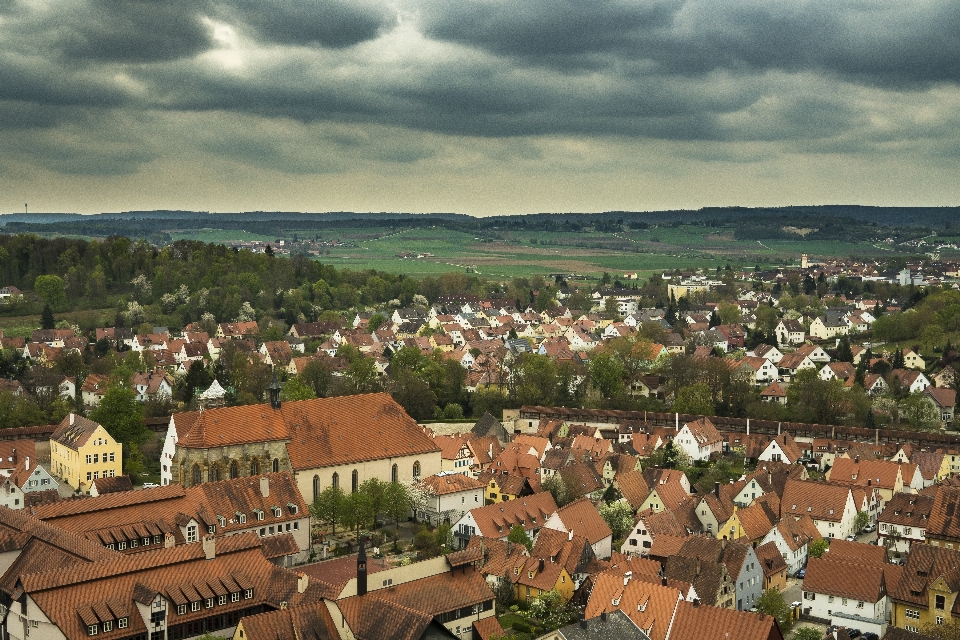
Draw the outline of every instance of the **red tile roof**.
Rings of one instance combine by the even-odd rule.
[[[739,640],[782,640],[783,636],[776,621],[773,616],[704,605],[697,606],[692,603],[684,601],[679,606],[670,636],[670,640],[694,640],[735,638]]]
[[[277,411],[266,404],[228,407],[176,414],[172,417],[178,436],[178,448],[208,449],[227,445],[248,444],[272,441],[286,441],[293,470],[305,470],[364,461],[431,453],[440,449],[388,394],[378,393],[286,402]]]

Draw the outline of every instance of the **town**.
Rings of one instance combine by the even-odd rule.
[[[662,271],[643,281],[636,273],[489,283],[463,273],[421,280],[335,269],[301,256],[184,242],[158,248],[116,237],[93,243],[2,235],[7,283],[0,291],[0,309],[10,317],[39,317],[39,324],[0,335],[0,463],[6,489],[0,514],[7,555],[1,589],[4,632],[10,637],[178,640],[206,635],[241,640],[421,638],[635,638],[639,640],[948,638],[960,625],[960,520],[960,434],[954,429],[958,352],[949,339],[960,330],[960,265],[938,260],[813,261],[804,253],[790,265]]]

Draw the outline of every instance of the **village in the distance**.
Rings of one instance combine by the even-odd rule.
[[[582,640],[613,637],[629,640],[944,640],[960,637],[960,435],[954,426],[959,351],[949,338],[960,330],[960,263],[937,259],[846,260],[785,256],[784,264],[663,270],[649,277],[622,271],[579,282],[569,273],[492,284],[463,273],[417,280],[378,272],[349,272],[265,246],[234,247],[183,240],[161,247],[116,236],[97,241],[0,235],[0,313],[39,320],[3,335],[0,368],[0,615],[4,640],[210,640]],[[81,297],[100,312],[67,317]]]

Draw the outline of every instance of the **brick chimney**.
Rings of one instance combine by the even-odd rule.
[[[204,536],[202,541],[205,558],[208,560],[211,560],[215,558],[215,538],[213,534]]]
[[[260,490],[262,497],[266,498],[270,496],[269,482],[269,478],[265,476],[261,476],[259,480],[260,484]]]

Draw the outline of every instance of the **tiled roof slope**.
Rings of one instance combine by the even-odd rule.
[[[307,517],[308,509],[291,474],[286,472],[206,483],[186,489],[177,484],[135,491],[106,494],[98,497],[64,501],[37,507],[33,510],[38,518],[65,530],[87,537],[93,542],[105,545],[117,542],[171,533],[179,545],[184,542],[178,523],[193,518],[201,525],[215,525],[218,537],[259,526],[265,526]],[[241,525],[237,520],[236,512],[246,514],[247,522]],[[254,514],[256,510],[263,511],[264,518],[261,522]],[[150,546],[129,550],[133,553],[150,550]],[[261,490],[265,483],[269,495],[264,496]],[[274,516],[274,507],[280,507],[280,516]],[[224,518],[223,524],[217,521],[217,515]]]
[[[213,448],[227,445],[250,444],[271,441],[286,441],[291,463],[295,471],[349,463],[437,452],[439,448],[387,393],[376,393],[338,397],[284,402],[278,411],[265,404],[228,407],[176,414],[172,417],[178,436],[178,446],[186,448]]]
[[[389,612],[395,607],[427,617],[428,621],[441,614],[477,604],[494,600],[495,596],[481,574],[472,568],[448,572],[369,592],[363,596],[354,596],[338,601],[338,605],[343,613],[349,626],[355,631],[364,625],[364,612],[370,603]],[[382,622],[379,633],[363,636],[357,633],[358,637],[391,639],[403,631],[403,627],[395,627],[388,618]]]
[[[755,550],[758,560],[766,577],[772,576],[781,571],[786,571],[787,567],[786,563],[775,542],[771,541],[757,547]]]
[[[37,518],[22,511],[6,509],[0,509],[0,532],[9,534],[13,533],[26,535],[38,539],[51,547],[59,549],[70,556],[82,561],[92,562],[106,559],[117,558],[119,554],[100,545],[92,543],[84,538],[42,521]]]
[[[105,611],[107,616],[125,613],[130,626],[98,635],[108,640],[148,632],[141,617],[135,614],[135,605],[159,593],[176,603],[199,599],[198,595],[232,592],[250,588],[254,589],[254,602],[265,602],[278,609],[282,600],[293,606],[299,603],[296,574],[271,564],[260,552],[260,541],[256,534],[247,533],[216,540],[216,556],[207,560],[203,546],[199,544],[159,550],[53,571],[22,576],[23,588],[58,628],[69,638],[86,637],[86,624],[99,622]],[[220,608],[223,614],[251,606],[251,601],[241,598],[237,603],[229,602]],[[204,618],[210,613],[202,609],[176,618],[178,623]]]
[[[333,620],[325,603],[320,602],[244,617],[242,621],[244,636],[247,640],[338,640],[339,636],[336,624]]]
[[[942,576],[952,592],[960,591],[960,551],[923,544],[912,545],[897,586],[889,591],[890,598],[895,601],[927,607],[930,600],[927,587]],[[955,603],[954,611],[958,610]]]
[[[879,564],[869,564],[850,562],[843,559],[824,554],[823,558],[812,558],[808,560],[806,575],[803,581],[803,590],[867,602],[876,603],[885,593],[883,569]]]
[[[926,533],[927,537],[957,541],[960,541],[960,487],[943,485],[937,491],[930,515]]]
[[[96,429],[101,426],[97,423],[84,417],[71,413],[63,419],[52,435],[51,439],[72,449],[76,450],[80,447],[85,445],[87,441]]]
[[[806,514],[815,520],[841,521],[850,491],[848,487],[818,482],[794,480],[787,480],[781,502],[781,516],[785,517],[789,515],[796,517]]]
[[[581,498],[560,508],[557,513],[566,530],[571,531],[588,539],[591,544],[595,544],[607,537],[612,536],[612,532],[591,501],[585,498]]]
[[[642,630],[653,640],[666,640],[677,606],[683,599],[683,594],[679,589],[639,580],[627,580],[625,586],[623,577],[614,571],[598,575],[585,610],[585,618],[590,619],[597,617],[602,613],[611,613],[618,610],[622,611]]]
[[[684,601],[679,606],[670,636],[670,640],[694,640],[735,638],[739,640],[782,640],[783,636],[773,616],[730,609],[699,605]]]
[[[887,503],[878,518],[878,522],[889,523],[910,527],[927,528],[935,499],[933,496],[898,493]]]
[[[552,495],[546,491],[517,499],[476,508],[470,511],[482,536],[496,538],[506,536],[514,525],[521,524],[526,530],[539,529],[558,510]]]

